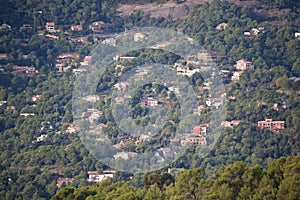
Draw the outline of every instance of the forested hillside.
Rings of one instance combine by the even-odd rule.
[[[200,168],[196,168],[188,170],[181,171],[176,180],[168,179],[166,175],[155,172],[145,175],[143,180],[144,188],[137,188],[125,182],[114,183],[110,180],[88,187],[76,189],[68,187],[61,189],[51,200],[76,199],[123,199],[130,200],[145,199],[149,200],[156,199],[225,199],[298,199],[300,194],[299,191],[299,167],[300,161],[299,157],[284,157],[270,163],[265,171],[261,165],[248,166],[245,162],[236,162],[230,165],[225,166],[218,170],[216,179],[206,178],[204,170]]]
[[[117,10],[121,4],[167,3],[167,1],[101,1],[97,0],[81,1],[46,1],[26,1],[8,0],[0,4],[0,88],[0,195],[4,199],[175,199],[298,199],[299,193],[300,115],[300,7],[298,1],[252,1],[251,6],[246,5],[251,1],[213,1],[196,5],[188,15],[179,19],[158,17],[152,18],[141,11],[128,16],[121,17]],[[217,67],[216,72],[220,74],[226,89],[226,122],[239,121],[239,125],[221,126],[217,130],[222,134],[214,149],[204,158],[199,158],[197,153],[199,146],[189,148],[185,154],[166,168],[146,175],[115,172],[112,179],[90,186],[93,182],[88,180],[90,170],[101,174],[111,169],[93,157],[83,145],[78,135],[78,129],[74,128],[74,117],[72,113],[72,93],[77,74],[76,70],[95,47],[107,39],[107,36],[137,27],[150,27],[148,26],[172,29],[190,36],[207,51]],[[114,145],[124,143],[123,149],[136,153],[152,151],[151,142],[137,143],[133,141],[123,140],[123,132],[119,130],[112,118],[111,93],[102,91],[113,89],[119,78],[118,75],[126,72],[128,66],[137,66],[144,63],[163,63],[172,66],[178,62],[185,63],[178,55],[158,50],[145,49],[140,51],[128,52],[128,56],[137,56],[133,62],[116,62],[109,66],[106,75],[101,77],[96,94],[100,97],[95,104],[95,108],[101,110],[101,115],[97,120],[109,133]],[[179,119],[180,106],[176,104],[174,96],[169,95],[168,88],[152,85],[148,85],[136,92],[136,98],[131,100],[133,108],[131,114],[139,124],[146,124],[150,121],[147,117],[147,107],[142,107],[139,103],[144,94],[156,95],[160,98],[170,97],[169,104],[174,103],[167,115],[169,121],[161,132],[161,136],[166,136],[172,131],[176,132]],[[198,111],[202,122],[209,122],[209,113],[216,108],[206,104],[210,97],[203,78],[198,72],[187,78],[204,109]],[[258,121],[265,120],[284,121],[284,127],[272,130],[258,127]],[[253,69],[239,73],[236,69],[236,62],[243,59],[252,63]],[[177,177],[166,172],[168,168],[174,171],[185,168]],[[55,23],[54,31],[45,27],[47,22]],[[72,29],[71,26],[81,25],[81,29]],[[173,1],[183,5],[186,1]],[[160,144],[163,137],[158,137]],[[274,15],[264,15],[268,12]],[[65,181],[60,185],[59,180]],[[92,22],[99,22],[97,26]]]

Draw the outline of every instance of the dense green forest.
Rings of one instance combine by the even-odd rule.
[[[0,53],[8,56],[0,59],[0,170],[0,195],[5,199],[159,199],[299,199],[299,189],[300,115],[299,81],[300,69],[300,40],[294,34],[300,31],[300,7],[298,1],[270,0],[255,2],[267,12],[277,10],[281,14],[270,19],[257,14],[254,9],[248,6],[241,7],[219,0],[195,6],[194,10],[185,18],[180,19],[164,18],[153,18],[140,12],[124,17],[118,15],[117,7],[119,3],[134,3],[143,4],[155,1],[100,1],[96,0],[82,1],[23,1],[11,0],[0,3],[0,23],[7,24],[12,28],[0,28]],[[87,187],[88,170],[101,172],[109,168],[89,154],[76,133],[67,133],[68,127],[73,123],[72,106],[72,92],[76,76],[72,71],[76,65],[61,73],[56,67],[58,54],[75,52],[80,55],[80,60],[90,52],[98,43],[88,25],[96,21],[102,21],[108,26],[100,33],[107,34],[119,32],[136,27],[161,27],[179,31],[190,36],[209,52],[218,54],[214,60],[217,64],[218,71],[227,70],[228,74],[224,75],[222,80],[226,86],[226,97],[235,97],[226,101],[226,120],[242,120],[241,125],[234,127],[220,127],[221,137],[213,150],[205,158],[199,158],[196,153],[198,148],[189,148],[184,155],[168,167],[191,169],[182,171],[176,178],[167,173],[166,169],[148,174],[132,174],[117,172],[112,180]],[[142,63],[164,63],[173,64],[179,60],[178,56],[165,52],[146,49],[138,52],[133,52],[137,58],[133,64],[138,65]],[[104,112],[98,122],[111,125],[106,129],[114,133],[112,139],[114,143],[121,142],[121,132],[112,122],[110,103],[111,98],[99,100],[95,105]],[[254,64],[255,70],[244,71],[238,82],[231,82],[230,77],[234,71],[234,65],[238,59],[246,59]],[[275,131],[257,128],[257,121],[266,119],[285,120],[285,129]],[[198,86],[203,86],[203,79],[197,73],[188,79],[203,104],[208,96],[207,91],[197,90]],[[117,77],[107,75],[100,79],[98,89],[99,95],[105,89],[110,89],[117,81]],[[32,66],[40,72],[30,76],[14,75],[14,66]],[[133,103],[135,107],[132,113],[139,123],[147,123],[147,110]],[[168,123],[164,130],[176,130],[179,106],[174,106],[168,116],[175,124]],[[54,21],[59,31],[52,34],[60,39],[48,38],[45,23]],[[123,148],[138,152],[148,151],[147,144],[138,146],[129,141]],[[56,183],[58,178],[75,178],[66,188],[59,189]],[[263,26],[265,31],[255,35],[247,36],[243,33]],[[83,31],[70,33],[70,25],[83,25]],[[166,88],[157,87],[155,90],[160,97],[166,95]],[[34,28],[22,32],[19,28],[24,24],[33,24]],[[217,26],[223,22],[229,24],[225,30],[216,30]],[[108,70],[107,74],[113,74],[118,72],[113,64]],[[209,117],[209,110],[202,113],[201,118],[205,122]],[[77,42],[72,38],[83,38],[84,42]],[[138,92],[152,91],[150,86]],[[42,141],[37,141],[41,135],[47,135]],[[38,100],[32,100],[35,95],[42,95]],[[20,115],[31,112],[30,116]],[[278,109],[274,109],[274,104],[278,104]],[[167,1],[157,1],[162,4]],[[296,156],[283,158],[281,156]],[[180,4],[185,1],[176,1]]]
[[[68,187],[62,189],[52,198],[53,200],[74,199],[124,199],[128,200],[149,199],[149,200],[156,199],[203,199],[207,200],[218,199],[225,199],[223,200],[233,199],[298,199],[300,194],[299,187],[299,167],[300,161],[299,157],[284,157],[271,162],[265,170],[259,165],[248,167],[246,163],[240,161],[223,167],[218,170],[216,179],[207,178],[204,170],[200,168],[196,168],[188,170],[181,171],[175,181],[166,173],[153,172],[149,174],[145,174],[143,179],[144,187],[140,188],[135,187],[125,182],[121,182],[113,183],[110,179],[101,183],[90,186],[77,189]]]

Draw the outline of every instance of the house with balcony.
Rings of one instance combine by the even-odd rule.
[[[284,127],[285,123],[285,121],[273,121],[273,119],[266,119],[262,121],[258,121],[258,127],[262,129],[278,130],[282,130],[286,127]]]
[[[38,70],[36,69],[34,68],[36,67],[30,66],[32,67],[26,66],[14,66],[13,69],[12,74],[15,76],[19,75],[30,76],[36,74],[38,74]]]
[[[152,97],[148,97],[141,100],[141,106],[150,107],[158,106],[158,99]]]
[[[206,145],[207,143],[206,138],[202,136],[191,136],[193,137],[188,137],[185,139],[181,140],[181,144],[182,146],[186,146],[190,145],[193,146],[197,146]]]

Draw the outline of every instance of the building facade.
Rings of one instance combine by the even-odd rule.
[[[279,130],[281,130],[285,128],[284,126],[285,122],[286,121],[274,121],[271,119],[266,119],[263,121],[258,121],[258,127],[264,129]]]
[[[247,70],[253,70],[254,68],[254,66],[252,62],[244,60],[245,59],[241,59],[241,60],[236,61],[236,65],[235,66],[237,70],[242,70],[240,71]]]

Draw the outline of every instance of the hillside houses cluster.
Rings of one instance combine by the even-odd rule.
[[[47,32],[52,33],[58,32],[60,31],[57,26],[54,22],[46,22],[45,29]],[[71,25],[70,30],[73,31],[82,31],[83,29],[82,25]]]
[[[19,57],[25,59],[29,58],[33,65],[20,64],[19,61],[10,65],[8,69],[12,69],[12,75],[17,76],[34,76],[32,77],[14,77],[14,82],[16,79],[19,86],[23,83],[17,78],[25,78],[30,87],[25,90],[21,90],[20,95],[17,96],[14,94],[7,99],[9,106],[6,107],[6,101],[0,102],[0,106],[4,105],[1,109],[3,113],[5,105],[5,112],[10,111],[3,118],[6,126],[11,126],[15,121],[18,126],[14,127],[5,134],[5,138],[10,134],[17,138],[14,142],[12,137],[8,139],[16,144],[21,141],[20,147],[25,146],[26,150],[35,150],[28,152],[40,154],[40,156],[33,155],[32,160],[28,159],[30,163],[23,162],[24,167],[19,170],[13,168],[17,163],[15,162],[11,164],[9,158],[8,167],[12,164],[10,169],[19,173],[10,178],[14,181],[6,181],[8,186],[13,187],[27,178],[28,172],[36,172],[36,169],[31,170],[31,166],[25,167],[35,162],[40,165],[43,165],[43,161],[35,160],[43,154],[47,156],[44,162],[55,162],[50,159],[57,156],[59,160],[52,165],[47,165],[43,168],[41,173],[43,173],[43,169],[49,169],[51,173],[58,171],[65,173],[65,177],[71,176],[72,173],[75,178],[57,178],[56,183],[58,188],[67,185],[72,184],[69,190],[69,192],[75,187],[79,185],[86,184],[99,183],[105,180],[117,177],[116,181],[128,176],[124,173],[116,174],[112,172],[93,171],[102,166],[102,164],[89,157],[83,160],[80,158],[87,152],[80,149],[77,150],[73,148],[78,146],[78,132],[84,128],[73,124],[63,124],[72,120],[70,102],[70,97],[67,93],[72,90],[63,88],[74,80],[73,74],[77,76],[83,75],[91,69],[89,66],[93,61],[92,56],[85,56],[85,52],[88,52],[88,45],[92,43],[97,46],[94,38],[99,38],[100,43],[110,45],[107,50],[119,44],[115,39],[104,36],[94,36],[104,32],[106,25],[103,21],[91,23],[89,28],[76,24],[67,26],[68,34],[58,33],[63,29],[53,22],[47,22],[42,28],[44,31],[43,35],[35,35],[28,43],[28,47],[24,48],[19,46],[10,49],[15,52],[0,54],[0,60],[4,62],[13,60],[13,58]],[[282,29],[286,31],[279,32],[281,29],[272,25],[272,29],[277,31],[268,37],[264,33],[265,29],[257,28],[250,29],[244,32],[244,37],[232,38],[230,33],[243,35],[240,31],[244,24],[256,24],[249,19],[245,19],[241,21],[245,22],[239,26],[239,21],[235,19],[230,20],[238,24],[229,24],[224,22],[212,28],[211,25],[217,25],[214,21],[206,27],[201,27],[198,29],[206,34],[202,37],[200,34],[196,36],[200,43],[206,43],[205,47],[211,50],[215,48],[220,50],[225,54],[227,53],[233,56],[227,59],[216,59],[216,69],[225,66],[225,70],[221,70],[221,74],[228,75],[228,80],[226,80],[226,87],[230,89],[229,95],[237,95],[228,97],[232,110],[227,111],[227,115],[234,115],[232,116],[227,116],[226,121],[221,120],[216,124],[202,122],[197,124],[189,130],[183,130],[188,133],[174,143],[184,146],[189,146],[198,147],[195,149],[207,150],[212,140],[210,137],[216,135],[213,128],[217,126],[222,126],[216,130],[224,136],[224,143],[229,147],[222,145],[222,149],[211,154],[214,159],[208,160],[210,164],[215,165],[225,160],[231,158],[235,159],[243,153],[248,155],[242,157],[247,160],[252,159],[258,162],[262,161],[259,157],[277,155],[276,148],[282,150],[275,145],[273,148],[271,144],[277,141],[274,137],[278,135],[285,140],[291,135],[285,135],[284,128],[288,132],[293,119],[288,115],[287,122],[276,116],[286,116],[290,113],[290,109],[286,112],[279,109],[286,107],[277,100],[281,98],[287,100],[287,108],[293,108],[293,101],[292,96],[284,95],[275,95],[272,93],[260,93],[267,90],[268,86],[274,87],[274,78],[271,84],[268,84],[269,77],[269,73],[265,73],[265,70],[275,67],[277,71],[270,73],[273,78],[281,74],[280,67],[275,64],[281,63],[276,56],[275,63],[270,62],[270,57],[275,57],[282,49],[272,55],[272,49],[277,49],[273,45],[275,40],[280,41],[277,46],[287,45],[284,47],[288,49],[293,53],[296,53],[297,44],[288,40],[292,37],[286,37],[285,36],[295,29]],[[157,148],[152,144],[156,141],[162,145],[166,145],[165,141],[162,142],[146,132],[142,132],[137,138],[129,138],[127,142],[122,130],[114,120],[108,103],[115,101],[116,104],[128,103],[131,98],[130,94],[115,98],[111,96],[105,102],[102,96],[92,93],[89,95],[83,95],[80,99],[80,103],[82,102],[90,108],[73,118],[86,118],[88,123],[82,123],[85,127],[96,130],[84,133],[91,142],[96,145],[102,145],[96,141],[103,141],[97,130],[103,129],[112,143],[113,147],[119,151],[122,151],[122,148],[131,150],[135,149],[138,152],[153,150],[150,148]],[[194,83],[197,81],[197,85],[193,89],[199,86],[199,90],[196,93],[197,102],[202,104],[195,108],[195,113],[199,115],[201,119],[209,120],[211,111],[220,108],[224,103],[222,98],[215,98],[215,96],[208,94],[214,86],[207,79],[203,85],[202,81],[196,79],[203,68],[195,68],[191,62],[186,61],[187,64],[183,64],[178,62],[171,66],[176,74],[181,77],[186,76],[187,80]],[[125,67],[130,62],[139,63],[142,57],[128,56],[120,55],[115,57],[112,67],[116,66],[116,71],[111,68],[108,69],[107,78],[100,79],[106,81],[103,85],[106,87],[99,87],[101,91],[105,88],[113,86],[117,90],[121,92],[128,93],[129,88],[129,82],[120,82],[115,84],[117,79],[130,69]],[[168,115],[166,120],[167,125],[163,127],[161,137],[163,141],[167,137],[171,137],[169,132],[174,130],[178,133],[181,127],[178,121],[185,119],[181,116],[177,117],[180,113],[180,109],[184,109],[183,104],[178,106],[181,102],[179,97],[177,102],[169,106],[174,109],[174,112],[166,112]],[[44,119],[54,120],[56,125],[60,127],[60,131],[68,134],[62,135],[54,133],[49,134],[43,133],[35,133],[33,129],[30,131],[30,122],[39,122]],[[163,105],[163,98],[144,95],[137,104],[137,108],[145,110],[165,110],[155,107]],[[132,152],[119,152],[111,156],[114,161],[121,167],[123,163],[119,160],[129,161],[133,158],[138,157],[138,153]],[[142,79],[156,69],[145,69],[137,68],[134,75],[134,80]],[[155,154],[155,158],[160,162],[164,162],[164,156],[173,153],[167,148],[160,148]],[[143,44],[147,40],[151,39],[150,35],[146,33],[136,33],[133,38],[134,42]],[[23,24],[20,28],[21,33],[16,34],[16,36],[22,38],[25,34],[24,39],[28,35],[25,31],[32,31],[36,28],[30,24]],[[177,86],[168,87],[169,94],[184,95],[185,88]],[[264,46],[263,41],[268,41],[265,45],[269,47],[260,58],[258,50],[255,54],[253,58],[249,57],[252,52]],[[47,174],[47,184],[51,182],[50,187],[46,188],[52,193],[56,190],[53,186],[53,174]],[[50,147],[55,146],[57,142],[60,146],[59,150],[62,155],[55,156],[51,156],[52,149]],[[255,98],[251,99],[251,102],[246,102],[253,93],[256,83],[265,87],[259,89],[255,94]],[[135,121],[149,124],[155,120],[148,118],[137,117]],[[259,144],[259,138],[267,138],[266,144],[260,144],[257,149],[252,148],[256,144]],[[167,52],[164,56],[170,61],[176,58],[172,52]],[[39,77],[35,80],[35,75],[42,73],[44,71],[49,72],[49,77]],[[285,63],[289,63],[290,57],[285,55],[289,53],[284,51],[283,58]],[[21,152],[19,157],[15,156],[16,160],[28,157],[26,153]],[[86,163],[90,166],[83,167],[76,165],[69,165],[75,162],[79,163]],[[11,26],[2,24],[0,30],[11,30]],[[62,74],[57,74],[53,69],[52,63],[56,64],[55,66],[59,72],[69,72]],[[126,119],[121,122],[130,128],[131,121]],[[39,46],[41,48],[33,49],[39,41],[48,42]],[[262,68],[250,75],[255,68],[253,62]],[[150,60],[147,53],[152,52],[147,50],[140,54]],[[207,56],[202,60],[217,58],[217,55],[212,54],[211,56]],[[19,99],[25,100],[18,105],[12,106],[11,102],[15,103]],[[15,42],[13,41],[9,43],[19,45],[24,40],[19,39]],[[262,147],[268,148],[266,153],[257,151]],[[26,185],[30,187],[25,188],[23,193],[29,192],[28,188],[32,190],[31,184]],[[199,164],[199,160],[191,160],[191,165]],[[215,166],[211,166],[208,164],[206,169],[213,171]],[[154,56],[155,60],[164,57],[158,56],[157,51]],[[190,165],[182,160],[179,164],[185,166]],[[23,176],[19,181],[13,178],[18,175]],[[242,146],[245,142],[249,141],[254,144]],[[295,38],[300,39],[300,33],[295,33]],[[281,34],[288,39],[277,39]],[[153,129],[158,128],[160,120],[156,120],[157,124]],[[18,91],[13,91],[16,95],[23,87],[18,87]],[[28,109],[32,105],[37,105],[36,109]],[[56,91],[53,83],[57,83],[59,86]],[[78,152],[83,155],[73,156],[74,152]],[[297,77],[293,78],[291,76],[290,80],[299,81]],[[34,142],[31,144],[27,144],[28,138]],[[246,46],[251,47],[248,51],[242,48]],[[250,81],[245,83],[245,74]],[[56,49],[51,49],[47,52],[47,48],[52,48],[54,44]],[[181,21],[174,26],[184,25]],[[228,84],[230,77],[234,84]],[[264,99],[257,102],[257,96]],[[48,16],[43,16],[38,22],[39,22]],[[76,18],[67,21],[78,21]],[[65,45],[65,48],[57,48],[57,47]],[[43,174],[35,179],[43,178]],[[240,60],[236,59],[236,57],[245,58]],[[24,50],[24,55],[18,52]],[[19,108],[25,104],[29,103],[23,108]],[[196,119],[196,117],[191,115],[191,119]],[[274,119],[264,119],[267,116]],[[105,150],[105,144],[100,147]],[[31,55],[35,55],[39,58],[36,59]],[[239,12],[242,10],[239,8],[235,8]],[[247,91],[240,91],[246,87]],[[251,156],[251,152],[255,152],[256,154]],[[6,92],[5,96],[12,95]],[[149,112],[152,118],[154,113]],[[76,145],[67,145],[71,142]],[[92,108],[94,104],[98,109]],[[39,182],[34,180],[34,185]],[[67,37],[68,41],[62,41]],[[105,94],[110,95],[109,90]],[[74,99],[82,95],[76,95]],[[23,137],[29,137],[23,141]],[[66,163],[66,167],[60,165]],[[23,135],[17,136],[18,132]],[[115,75],[119,77],[108,77]],[[283,131],[282,135],[277,133]],[[48,88],[50,91],[43,91]],[[195,155],[192,159],[198,158]],[[182,50],[187,46],[182,46]],[[230,67],[226,64],[230,62]],[[232,68],[235,61],[234,70]],[[293,66],[288,66],[290,70]],[[165,93],[166,87],[162,91]],[[6,146],[10,147],[9,142]],[[192,27],[193,29],[197,29],[197,27]],[[264,61],[269,65],[267,67]],[[90,81],[95,79],[86,79]],[[165,86],[169,86],[172,84],[167,84]],[[217,118],[220,116],[211,116]],[[105,108],[100,110],[99,107]],[[33,88],[37,85],[37,89]],[[255,113],[259,113],[256,117]],[[25,128],[22,133],[23,126]],[[16,97],[16,100],[11,98]],[[266,113],[266,116],[261,115]],[[247,123],[247,120],[252,121]],[[33,124],[35,129],[36,124]],[[140,130],[143,130],[142,125]],[[239,152],[240,148],[243,151]],[[166,187],[162,186],[163,190]],[[129,26],[128,23],[124,25]],[[94,32],[92,34],[85,34]],[[203,90],[201,92],[200,86]],[[62,92],[57,94],[60,90]],[[80,91],[83,93],[87,91]],[[249,150],[250,145],[252,149]],[[54,165],[59,164],[58,167]],[[3,172],[4,176],[7,174]],[[258,107],[255,103],[259,104]],[[79,15],[82,13],[76,13]],[[27,15],[27,21],[29,19]],[[201,16],[195,16],[199,18]],[[196,23],[192,21],[190,23]],[[216,28],[216,31],[212,29]],[[4,47],[3,49],[9,49]],[[85,47],[82,49],[79,47]],[[239,85],[238,81],[241,81]],[[31,113],[35,111],[37,113]],[[222,127],[225,129],[222,131]],[[26,136],[26,130],[28,133]],[[36,193],[40,192],[32,191]],[[69,76],[71,73],[72,77]],[[137,158],[142,162],[141,159]],[[74,5],[78,7],[79,5]],[[180,43],[180,45],[185,43]],[[52,55],[54,59],[52,60]],[[288,125],[286,129],[286,124]],[[23,185],[23,183],[18,185]],[[139,53],[134,54],[138,55]]]
[[[60,32],[60,26],[56,25],[55,22],[51,21],[47,22],[46,22],[44,27],[44,31],[49,32],[47,33],[53,34],[59,32]],[[34,28],[34,25],[32,24],[23,24],[19,27],[19,31],[22,32],[26,32],[24,31],[31,32],[32,32]],[[83,29],[82,25],[71,25],[70,28],[71,31],[82,31]],[[9,28],[7,29],[11,30],[11,28],[10,26],[6,24],[2,24],[2,26],[0,28],[2,27],[3,29],[5,28]]]
[[[72,67],[78,67],[78,62],[80,57],[78,53],[62,53],[57,56],[56,63],[55,67],[58,68],[59,72],[65,72]]]
[[[102,172],[92,171],[88,171],[87,173],[88,177],[86,180],[87,182],[91,184],[95,183],[99,183],[107,179],[113,179],[116,172],[117,171],[111,170],[105,170]],[[68,185],[72,184],[74,182],[74,178],[67,178],[57,177],[56,180],[56,186],[59,188]]]
[[[56,66],[60,72],[64,72],[73,67],[73,72],[77,75],[83,73],[86,69],[83,68],[79,69],[75,69],[79,66],[87,66],[90,62],[91,64],[92,56],[86,56],[82,59],[78,53],[63,53],[58,55],[56,61],[57,62]],[[245,70],[254,70],[254,66],[253,63],[244,59],[236,61],[235,70],[231,78],[232,81],[239,81],[241,76]],[[175,68],[177,75],[192,77],[195,73],[200,72],[200,68],[194,68],[190,65],[185,65],[181,63],[175,63],[173,67]],[[210,107],[212,106],[218,109],[223,103],[222,98],[211,98],[211,97],[206,100],[204,105],[202,105],[195,112],[200,114],[206,107]],[[200,144],[206,144],[205,136],[203,130],[202,130],[201,134],[194,132],[194,136],[182,142],[189,142],[195,145]],[[159,99],[149,96],[141,99],[140,105],[146,107],[159,106]],[[88,117],[89,121],[92,122],[100,118],[102,114],[100,111],[88,111],[82,113],[81,117]],[[150,72],[151,68],[138,68],[136,69],[135,78],[136,80],[141,79]],[[105,27],[105,23],[101,22],[95,22],[88,27],[95,32],[101,32],[103,27]],[[135,42],[140,42],[147,39],[150,36],[146,33],[136,33],[133,38]],[[137,57],[129,56],[120,56],[118,55],[114,57],[114,61],[119,62],[127,61],[131,62]],[[128,82],[121,82],[114,85],[114,86],[118,91],[125,92],[128,88]],[[57,30],[57,26],[51,22],[47,22],[45,28],[49,32],[54,34]],[[241,122],[238,120],[233,120],[231,121],[225,121],[220,125],[227,127],[237,126]],[[90,95],[83,98],[83,100],[90,102],[96,102],[101,98],[97,95]],[[265,31],[263,28],[256,28],[250,30],[250,35],[256,35]],[[124,100],[130,99],[130,96],[118,97],[115,99],[116,103],[124,103]],[[110,38],[105,38],[102,42],[106,44],[110,44],[114,46],[116,41]],[[82,31],[83,27],[79,25],[73,25],[69,28],[73,31]],[[223,30],[227,28],[228,24],[226,23],[221,23],[215,28],[218,30]],[[167,89],[176,94],[180,94],[178,87],[171,87]],[[121,72],[125,67],[122,65],[118,64],[117,67],[119,67]],[[30,74],[34,71],[30,67],[26,74]],[[75,128],[71,128],[66,132],[76,132]],[[206,83],[205,87],[209,88],[209,83]],[[223,70],[227,75],[230,71]],[[208,128],[208,127],[200,127],[203,129]],[[275,105],[273,109],[278,109]],[[186,62],[191,64],[191,62]]]
[[[92,58],[92,56],[86,56],[82,58],[81,58],[79,54],[74,52],[72,53],[63,53],[58,55],[56,59],[56,63],[55,67],[57,68],[59,72],[65,72],[70,69],[76,74],[74,75],[78,75],[83,73],[86,72],[86,69],[82,67],[84,67],[88,66],[91,62]],[[77,68],[80,66],[81,66],[81,68]]]

